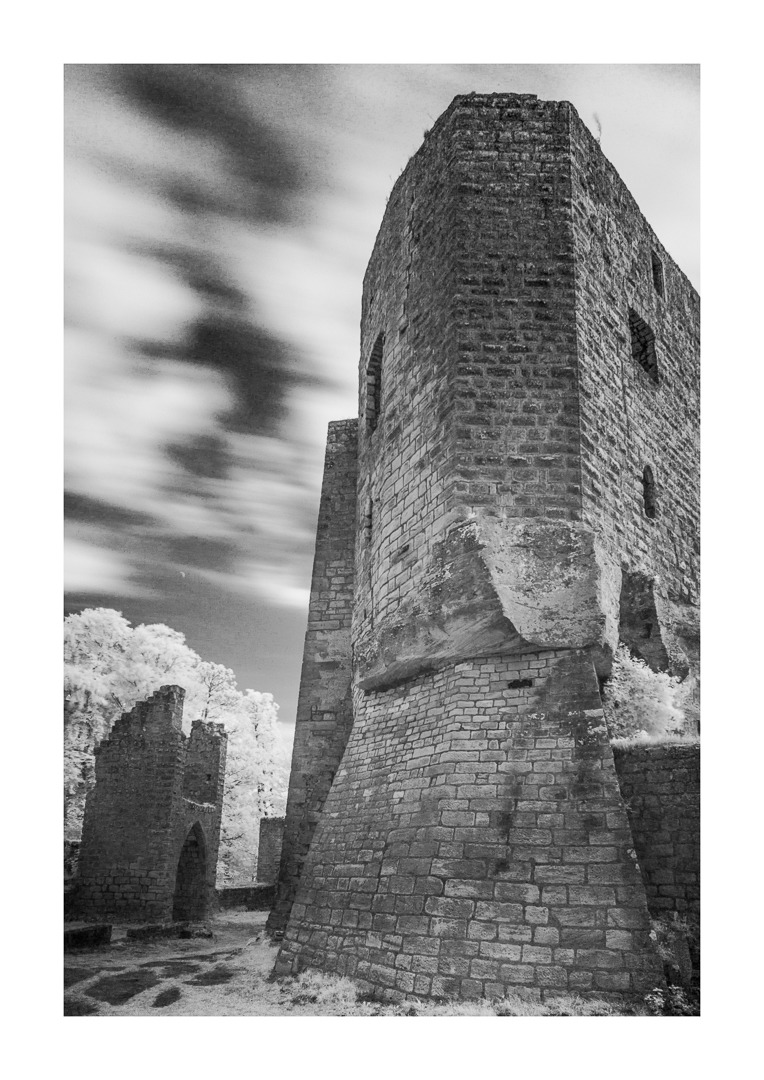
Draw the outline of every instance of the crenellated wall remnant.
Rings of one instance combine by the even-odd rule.
[[[216,864],[219,844],[227,736],[222,725],[195,720],[188,738],[181,730],[185,691],[180,686],[165,686],[122,716],[95,750],[95,785],[87,797],[79,857],[74,910],[80,918],[117,918],[128,921],[201,920],[214,908]]]
[[[292,974],[308,966],[349,974],[382,996],[481,997],[519,988],[531,996],[565,990],[636,994],[662,982],[661,964],[650,945],[648,895],[605,724],[599,690],[622,639],[653,667],[683,675],[697,669],[699,300],[697,294],[666,251],[569,102],[543,102],[528,94],[458,96],[430,131],[392,190],[365,277],[362,304],[358,420],[330,425],[277,903],[268,926],[284,934],[275,972]]]

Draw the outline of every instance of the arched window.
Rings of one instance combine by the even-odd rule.
[[[381,408],[381,383],[384,342],[384,333],[380,333],[376,340],[367,366],[366,379],[366,422],[367,430],[370,434],[376,429]]]
[[[664,297],[664,276],[662,263],[655,251],[651,251],[651,266],[653,282],[655,290],[661,297]]]
[[[654,477],[651,465],[645,465],[643,472],[643,499],[645,515],[649,518],[655,518],[657,513],[656,500],[656,490]]]

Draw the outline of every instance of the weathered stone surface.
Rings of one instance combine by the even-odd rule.
[[[357,421],[332,422],[329,427],[312,580],[290,779],[277,888],[277,898],[266,925],[271,933],[283,929],[294,899],[294,893],[319,815],[345,748],[352,721],[351,678],[351,622],[354,580],[354,549],[356,534]]]
[[[275,817],[260,819],[256,879],[259,884],[273,884],[277,880],[281,856],[285,821],[285,817]]]
[[[219,844],[227,736],[222,725],[195,721],[188,739],[181,730],[184,690],[178,686],[165,686],[117,720],[109,736],[96,747],[96,782],[87,799],[72,906],[80,918],[98,918],[107,915],[126,921],[203,919],[214,906],[217,853]]]
[[[700,749],[698,744],[617,747],[614,752],[619,782],[628,811],[636,854],[645,884],[648,904],[652,915],[659,917],[674,912],[698,925],[700,909]]]
[[[536,995],[567,989],[631,993],[663,975],[649,943],[647,898],[602,716],[597,677],[606,674],[620,635],[638,643],[652,666],[685,672],[696,664],[697,544],[698,298],[569,104],[503,94],[458,97],[425,138],[392,191],[364,280],[358,420],[330,428],[275,927],[288,921],[276,969],[285,974],[310,965],[350,975],[380,993],[471,997],[511,986]],[[674,885],[655,879],[665,901]],[[320,674],[327,659],[333,664],[331,681]]]

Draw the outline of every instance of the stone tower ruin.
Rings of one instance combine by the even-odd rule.
[[[330,425],[277,902],[268,925],[284,932],[275,972],[285,974],[310,966],[350,975],[386,996],[481,997],[512,989],[641,992],[662,980],[660,965],[650,948],[647,898],[603,716],[600,688],[620,639],[654,668],[685,674],[697,664],[698,547],[699,300],[572,106],[522,94],[458,96],[433,127],[393,188],[363,284],[358,419]]]
[[[130,921],[203,920],[214,907],[216,868],[220,833],[227,736],[222,725],[196,720],[188,738],[181,730],[185,691],[180,686],[165,686],[121,717],[95,751],[95,784],[86,801],[79,861],[79,876],[75,896],[75,909],[81,917],[116,917]]]

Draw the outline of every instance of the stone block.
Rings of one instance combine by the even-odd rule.
[[[524,912],[523,905],[505,902],[483,902],[476,902],[474,918],[481,921],[501,922],[508,921],[514,923],[523,923]]]

